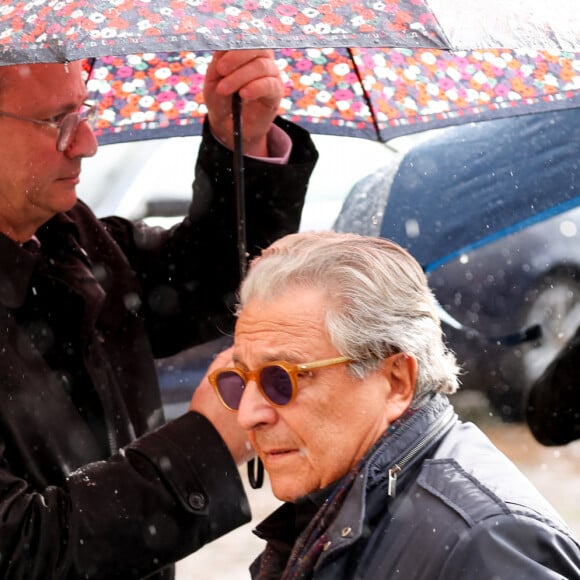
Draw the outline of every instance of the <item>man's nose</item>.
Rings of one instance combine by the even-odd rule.
[[[239,425],[245,430],[251,430],[261,425],[275,423],[277,416],[277,411],[265,398],[258,387],[257,383],[253,380],[248,380],[240,401],[237,417]]]
[[[68,157],[91,157],[95,155],[98,149],[98,143],[93,131],[87,122],[81,121],[77,127],[71,143],[65,152]]]

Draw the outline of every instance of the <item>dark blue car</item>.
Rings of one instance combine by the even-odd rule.
[[[397,155],[390,164],[354,185],[335,224],[335,229],[391,238],[410,250],[427,272],[432,289],[441,306],[447,340],[464,368],[463,389],[484,392],[503,418],[520,419],[528,387],[580,327],[580,173],[580,108],[466,125],[439,130]]]

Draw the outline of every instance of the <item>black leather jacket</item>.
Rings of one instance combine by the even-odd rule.
[[[32,254],[0,234],[0,578],[6,580],[172,578],[172,563],[249,519],[249,509],[237,469],[221,439],[208,421],[192,412],[168,424],[164,423],[153,359],[216,337],[233,327],[232,306],[239,281],[235,200],[231,172],[231,154],[206,134],[199,156],[190,217],[169,232],[114,218],[98,220],[81,201],[68,213],[55,216],[36,233],[42,248]],[[293,141],[293,152],[287,167],[246,159],[246,175],[248,248],[251,253],[298,227],[307,183],[317,155],[306,132],[282,122]]]
[[[408,580],[503,580],[580,579],[580,547],[565,524],[533,486],[505,456],[497,450],[476,426],[458,421],[446,397],[438,395],[398,427],[368,459],[362,475],[357,478],[335,518],[327,528],[324,550],[311,577],[317,580],[391,580],[397,578]],[[258,535],[269,538],[284,526],[280,520],[288,510],[287,503],[258,527]]]

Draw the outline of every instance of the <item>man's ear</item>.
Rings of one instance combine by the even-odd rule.
[[[388,358],[383,361],[383,373],[390,386],[390,390],[387,394],[387,420],[391,423],[400,417],[409,406],[413,398],[415,391],[417,376],[417,362],[414,356],[404,353],[398,353]]]

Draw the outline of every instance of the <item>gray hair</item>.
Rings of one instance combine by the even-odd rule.
[[[248,301],[254,298],[265,301],[275,298],[295,287],[321,288],[329,297],[329,307],[326,316],[326,329],[332,343],[340,354],[353,360],[350,366],[353,373],[360,378],[377,369],[384,358],[400,352],[413,355],[418,363],[418,376],[414,400],[430,392],[454,393],[457,389],[459,371],[454,354],[446,347],[434,299],[422,269],[415,259],[404,249],[387,239],[332,232],[308,232],[285,236],[266,249],[252,263],[240,289],[238,314]]]

